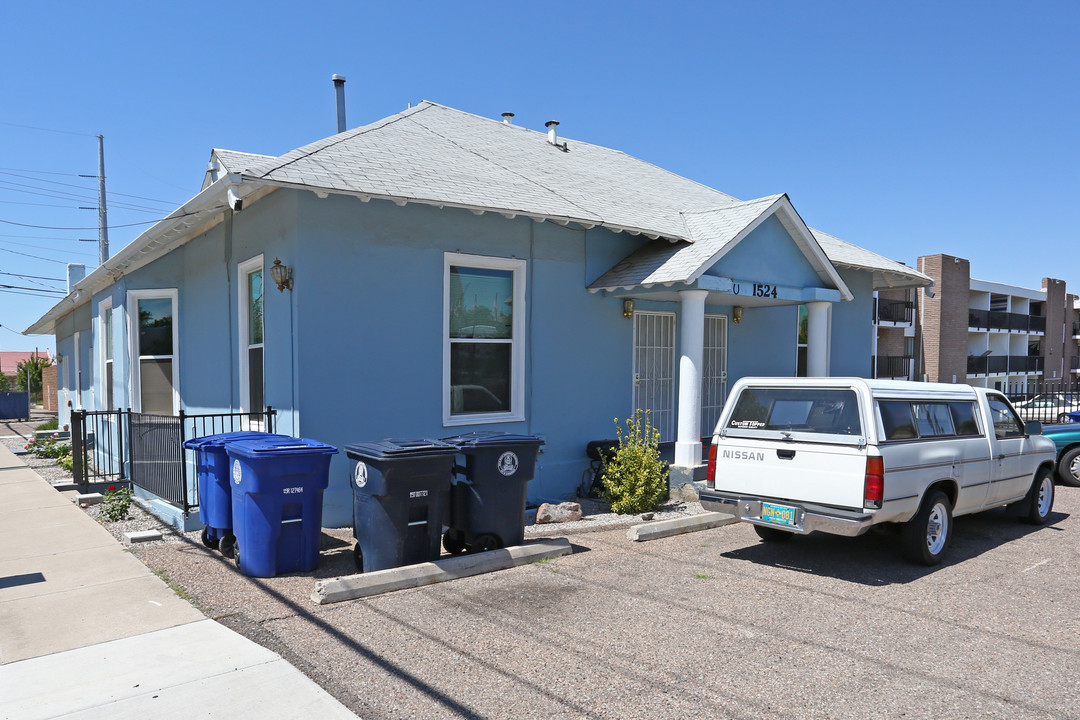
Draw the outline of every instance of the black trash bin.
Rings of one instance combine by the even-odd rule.
[[[407,440],[390,440],[351,444],[345,448],[347,456],[357,462],[353,472],[355,559],[358,571],[365,572],[385,569],[439,559],[443,523],[447,514],[451,478],[457,451],[456,446],[429,439]]]
[[[526,485],[535,475],[536,458],[543,440],[535,436],[490,431],[470,433],[442,440],[456,446],[465,456],[465,466],[458,466],[451,494],[451,513],[443,543],[448,552],[457,553],[462,551],[479,552],[522,544],[524,537]]]

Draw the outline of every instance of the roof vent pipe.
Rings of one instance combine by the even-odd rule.
[[[67,266],[67,291],[69,295],[73,290],[75,285],[80,281],[86,277],[86,265],[79,263],[69,263]]]
[[[553,145],[558,146],[557,129],[559,122],[554,120],[551,120],[544,124],[548,129],[548,142]]]
[[[337,132],[340,133],[346,131],[345,101],[344,86],[347,79],[343,76],[335,73],[332,78],[335,87],[336,99],[337,127]]]
[[[513,125],[513,119],[515,114],[511,112],[502,112],[503,124]]]

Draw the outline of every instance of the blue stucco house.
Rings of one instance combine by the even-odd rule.
[[[614,436],[614,418],[627,418],[637,407],[650,409],[664,441],[674,443],[675,477],[689,478],[701,461],[701,440],[716,420],[729,383],[743,375],[868,375],[871,367],[873,293],[880,288],[929,286],[931,280],[917,271],[808,227],[785,194],[742,201],[612,149],[561,138],[552,122],[545,133],[428,103],[274,157],[215,150],[201,192],[73,286],[71,292],[26,332],[56,336],[61,407],[122,408],[165,414],[278,409],[278,431],[341,445],[386,437],[443,437],[479,429],[540,435],[546,440],[528,496],[534,500],[571,496],[588,468],[587,442]],[[349,524],[351,517],[350,462],[342,455],[335,458],[323,516],[328,526]],[[292,276],[279,290],[270,271],[279,261]]]

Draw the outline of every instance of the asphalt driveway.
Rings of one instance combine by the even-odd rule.
[[[315,606],[309,598],[315,579],[352,572],[347,530],[324,533],[324,562],[317,573],[260,580],[241,577],[231,564],[197,544],[159,546],[138,551],[141,559],[187,593],[210,616],[280,653],[364,718],[1080,718],[1080,621],[1075,610],[1080,591],[1080,490],[1061,488],[1051,524],[1036,530],[996,511],[957,520],[950,559],[933,570],[907,565],[900,557],[898,538],[876,534],[854,539],[810,535],[782,545],[763,545],[749,526],[737,525],[641,544],[627,542],[624,529],[569,535],[576,552],[553,561],[337,605]]]

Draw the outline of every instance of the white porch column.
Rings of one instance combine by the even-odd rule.
[[[701,390],[704,337],[705,303],[708,290],[683,290],[679,292],[682,307],[680,334],[681,355],[679,369],[678,419],[674,466],[691,467],[701,465],[702,449],[700,437]]]
[[[830,302],[807,302],[808,317],[807,338],[807,375],[811,377],[825,377],[829,375],[828,358],[829,335],[828,328],[828,315]]]

